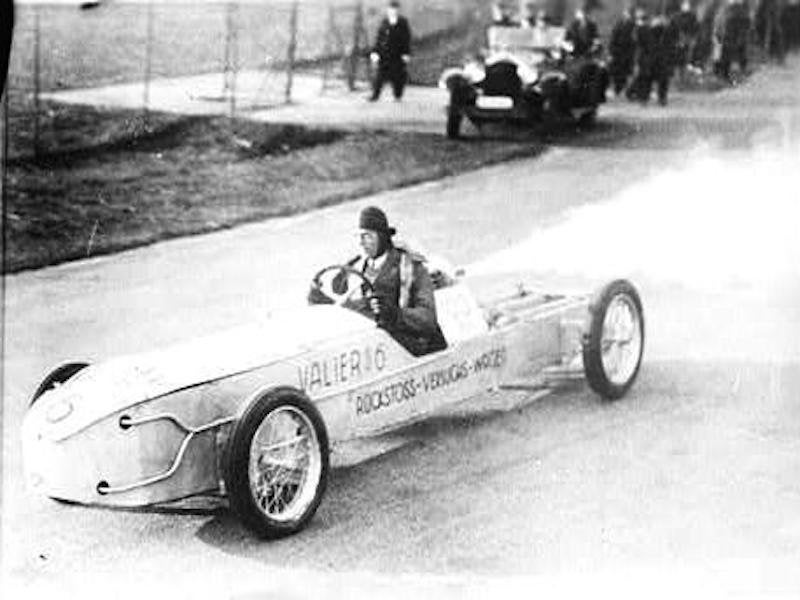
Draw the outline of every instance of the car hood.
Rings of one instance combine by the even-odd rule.
[[[89,366],[64,384],[42,395],[30,409],[26,418],[46,428],[52,437],[59,438],[126,407],[175,391],[257,368],[308,352],[323,342],[347,337],[374,328],[374,323],[352,311],[329,305],[315,305],[294,311],[282,312],[262,321],[152,351],[120,356]]]

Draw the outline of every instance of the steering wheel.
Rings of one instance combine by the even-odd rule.
[[[336,264],[325,267],[315,274],[311,283],[312,289],[319,293],[334,304],[341,306],[350,299],[357,291],[362,290],[365,298],[371,296],[374,291],[374,286],[363,273],[348,265]],[[342,293],[335,289],[336,280],[344,276]],[[336,276],[325,278],[324,276],[333,271],[337,271]],[[358,280],[358,284],[350,286],[353,276]]]

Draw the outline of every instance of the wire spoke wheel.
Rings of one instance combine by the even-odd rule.
[[[312,402],[298,390],[291,388],[276,388],[256,398],[248,407],[238,421],[230,438],[224,476],[231,507],[244,524],[261,537],[274,538],[296,533],[305,527],[316,512],[325,490],[329,463],[329,454],[327,433],[321,416]]]
[[[319,444],[314,428],[308,417],[294,407],[287,406],[276,409],[265,418],[256,430],[251,446],[249,465],[251,490],[257,504],[266,515],[277,520],[294,520],[306,510],[314,496],[314,489],[319,482],[321,467]]]
[[[603,365],[609,381],[616,385],[623,385],[630,379],[637,367],[642,344],[641,325],[639,321],[639,314],[631,299],[626,294],[619,294],[611,300],[605,316],[603,327],[603,335],[601,340]]]
[[[588,333],[585,337],[583,345],[583,362],[588,383],[592,389],[606,399],[616,399],[622,397],[634,382],[640,366],[644,347],[644,320],[641,301],[637,291],[630,283],[624,280],[617,280],[602,288],[590,306],[591,320]]]

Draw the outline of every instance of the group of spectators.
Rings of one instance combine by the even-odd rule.
[[[693,76],[709,73],[730,84],[748,73],[750,49],[756,44],[781,63],[788,48],[800,44],[800,0],[661,0],[657,1],[633,0],[634,4],[625,10],[613,27],[608,44],[610,59],[609,70],[613,91],[633,101],[648,102],[654,89],[660,104],[667,104],[670,85],[674,75],[684,84]],[[579,57],[599,47],[598,28],[592,18],[590,6],[598,3],[587,0],[587,4],[576,10],[574,19],[567,25],[565,39],[573,49],[573,56]],[[534,27],[543,22],[554,24],[532,1],[528,7],[528,16],[521,19],[519,25]],[[499,1],[493,7],[493,19],[496,24],[514,23]],[[658,12],[649,12],[647,6],[658,6]]]
[[[734,83],[733,70],[734,65],[740,78],[748,73],[750,49],[755,42],[781,63],[788,46],[800,43],[800,34],[794,31],[800,24],[800,2],[787,0],[760,0],[757,5],[749,6],[747,0],[712,0],[696,6],[689,0],[682,0],[680,6],[668,1],[661,5],[663,12],[650,16],[644,7],[628,8],[614,26],[609,42],[611,76],[615,93],[625,93],[629,99],[647,102],[655,85],[660,103],[666,104],[670,82],[675,74],[684,83],[690,74],[712,73],[727,83]]]

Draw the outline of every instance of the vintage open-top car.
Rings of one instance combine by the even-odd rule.
[[[532,125],[547,120],[560,120],[566,118],[574,122],[589,124],[594,123],[599,105],[605,102],[609,76],[598,44],[583,56],[573,56],[563,27],[552,26],[530,27],[495,25],[487,29],[488,48],[482,61],[472,60],[462,67],[445,69],[438,84],[448,91],[446,134],[452,139],[460,136],[464,116],[479,128],[490,122],[508,122]]]
[[[562,380],[586,377],[590,386],[604,398],[615,399],[626,393],[638,373],[644,345],[644,323],[640,296],[631,284],[621,279],[604,286],[595,296],[565,296],[531,292],[514,282],[506,294],[479,306],[463,278],[439,273],[435,294],[439,323],[448,343],[445,350],[415,358],[373,321],[343,306],[366,283],[358,281],[344,288],[331,284],[332,277],[361,279],[359,272],[338,264],[319,271],[312,285],[334,304],[309,305],[209,337],[144,353],[117,357],[91,365],[81,362],[62,365],[47,376],[33,395],[23,426],[24,458],[27,482],[33,489],[55,499],[83,504],[125,507],[147,506],[204,494],[226,494],[231,508],[258,536],[276,537],[300,531],[313,516],[322,498],[328,477],[330,445],[381,432],[422,418],[445,405],[472,398],[489,389],[518,388],[547,391]]]

